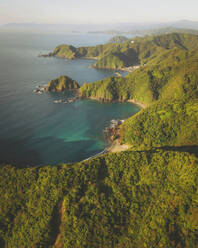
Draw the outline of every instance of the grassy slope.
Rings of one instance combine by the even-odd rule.
[[[1,216],[0,220],[1,226],[0,236],[1,247],[56,247],[71,247],[87,248],[122,247],[196,247],[197,241],[197,225],[198,213],[197,209],[198,165],[197,157],[184,152],[158,150],[154,152],[125,152],[118,154],[111,154],[85,162],[73,165],[66,165],[50,167],[22,169],[6,166],[0,168],[0,210]]]

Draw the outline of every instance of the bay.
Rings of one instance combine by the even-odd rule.
[[[110,120],[115,119],[123,119],[127,118],[135,113],[139,110],[137,106],[129,103],[102,103],[90,100],[80,100],[70,104],[54,104],[55,100],[70,97],[71,93],[64,94],[54,93],[46,93],[39,95],[33,93],[33,89],[38,85],[42,85],[47,84],[49,80],[57,77],[61,75],[67,75],[76,80],[81,85],[85,82],[91,82],[102,79],[106,77],[114,75],[114,70],[99,70],[89,67],[95,61],[86,59],[70,60],[55,58],[40,58],[37,54],[49,52],[58,45],[64,43],[76,46],[84,46],[101,44],[106,42],[112,36],[99,34],[62,34],[12,33],[0,32],[0,162],[14,164],[18,166],[27,165],[52,165],[65,162],[73,162],[80,161],[100,152],[107,146],[102,129],[109,125]]]

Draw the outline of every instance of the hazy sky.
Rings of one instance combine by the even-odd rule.
[[[132,0],[0,0],[0,24],[12,22],[60,23],[106,23],[129,22],[141,22],[148,21],[152,22],[161,21],[173,21],[183,19],[198,20],[197,10],[198,12],[198,0]]]

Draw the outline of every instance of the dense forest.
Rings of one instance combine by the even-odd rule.
[[[125,121],[121,128],[120,133],[123,144],[124,143],[130,144],[133,148],[140,150],[149,149],[153,147],[176,146],[180,146],[191,145],[189,146],[197,145],[198,141],[198,99],[187,101],[182,100],[166,101],[160,101],[139,112],[139,113]]]
[[[142,151],[138,152],[129,151],[116,154],[110,154],[84,162],[73,164],[19,169],[9,166],[1,166],[0,171],[1,196],[0,207],[1,216],[0,221],[0,240],[1,247],[76,247],[83,248],[136,247],[197,247],[198,210],[197,206],[198,196],[198,160],[193,151],[185,153],[185,148],[170,147],[165,150]]]
[[[109,65],[130,66],[139,63],[141,67],[131,72],[125,77],[112,77],[89,84],[84,84],[79,90],[82,97],[88,97],[106,101],[118,101],[135,100],[145,104],[146,108],[141,110],[122,124],[119,131],[120,142],[130,145],[129,150],[118,153],[110,153],[77,163],[63,164],[51,166],[17,167],[10,165],[0,165],[0,247],[8,248],[12,247],[94,248],[123,248],[127,247],[140,248],[163,247],[179,248],[198,247],[198,68],[198,39],[197,35],[175,34],[135,38],[133,44],[131,41],[86,48],[76,48],[69,46],[58,46],[52,55],[71,58],[82,57],[98,57],[96,64],[108,61]],[[115,57],[120,59],[118,64],[114,62]]]

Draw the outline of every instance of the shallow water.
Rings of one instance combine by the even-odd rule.
[[[0,142],[0,162],[10,163],[18,165],[37,165],[79,161],[91,156],[103,150],[107,144],[106,144],[103,133],[103,129],[108,126],[111,119],[125,119],[138,111],[138,107],[129,103],[101,103],[96,101],[86,100],[80,100],[70,104],[54,104],[54,100],[68,98],[72,93],[65,94],[55,93],[46,93],[39,95],[33,93],[33,89],[40,84],[47,84],[49,80],[61,75],[67,75],[74,79],[81,84],[84,82],[92,82],[113,75],[115,71],[107,70],[99,70],[89,67],[94,61],[85,59],[73,60],[69,60],[54,58],[39,58],[38,53],[48,52],[58,45],[64,43],[72,44],[76,46],[84,45],[83,46],[100,44],[105,42],[111,37],[107,35],[92,35],[75,34],[60,35],[56,34],[52,35],[44,34],[4,33],[0,32]]]

